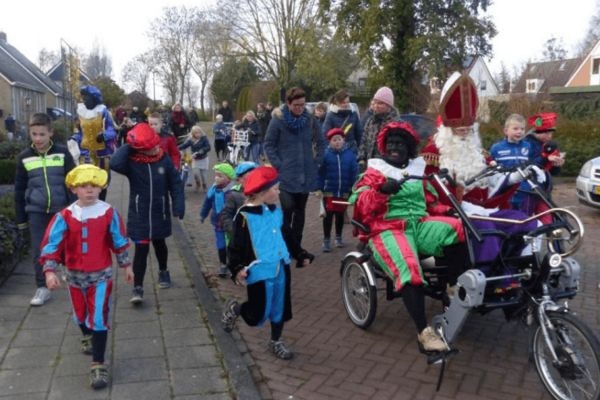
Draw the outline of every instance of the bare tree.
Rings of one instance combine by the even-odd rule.
[[[151,52],[150,51],[136,56],[125,65],[122,74],[122,81],[132,87],[132,90],[137,90],[144,93],[148,93],[148,82],[156,66]],[[153,97],[156,95],[152,92]]]
[[[563,40],[555,37],[551,37],[546,41],[544,45],[543,56],[544,60],[549,61],[562,60],[566,58],[568,52],[564,48]]]
[[[504,94],[510,93],[511,87],[511,77],[509,72],[505,64],[502,61],[500,65],[500,70],[494,78],[498,85],[500,92]]]
[[[47,72],[53,67],[61,60],[61,56],[59,52],[46,49],[47,48],[43,48],[39,51],[38,58],[38,66],[43,72]]]
[[[587,33],[578,47],[578,52],[579,56],[584,56],[591,51],[593,47],[600,39],[600,0],[597,0],[595,13],[591,17]]]
[[[86,73],[93,80],[102,77],[111,77],[112,71],[112,62],[110,56],[106,53],[106,49],[95,40],[91,51],[88,56],[84,58],[83,66]]]
[[[197,21],[193,51],[193,59],[191,64],[191,68],[200,80],[199,95],[200,106],[203,113],[205,113],[205,98],[208,85],[215,72],[223,61],[224,47],[228,41],[222,36],[225,30],[216,14],[206,12],[202,12],[197,15],[198,19]]]
[[[220,5],[221,20],[229,21],[230,27],[227,32],[229,38],[235,45],[241,54],[247,56],[267,75],[273,78],[280,86],[284,87],[291,81],[294,69],[305,48],[314,36],[306,34],[312,29],[322,24],[321,15],[318,11],[319,0],[224,0]]]
[[[200,89],[198,85],[192,83],[190,77],[188,77],[188,81],[186,84],[186,90],[185,97],[189,106],[195,108],[195,104],[198,102]]]
[[[199,11],[196,7],[189,8],[183,6],[179,7],[169,7],[165,8],[162,16],[152,21],[149,36],[155,43],[155,49],[160,67],[161,76],[164,86],[172,100],[177,99],[182,104],[184,98],[186,81],[191,69],[195,34]]]

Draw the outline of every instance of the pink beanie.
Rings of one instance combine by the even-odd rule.
[[[392,107],[394,106],[394,96],[392,90],[388,87],[384,86],[378,89],[373,97],[374,100],[377,100],[382,102]]]

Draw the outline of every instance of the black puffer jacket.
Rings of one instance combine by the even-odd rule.
[[[33,212],[38,213],[54,214],[69,204],[74,198],[67,189],[64,183],[66,175],[75,165],[72,157],[66,147],[58,144],[52,144],[45,154],[41,154],[32,146],[28,147],[19,154],[16,159],[15,188],[14,196],[15,200],[17,223],[22,225],[28,221],[27,213]]]
[[[127,176],[130,185],[129,204],[127,220],[127,234],[133,241],[147,239],[162,239],[171,235],[171,211],[175,217],[184,218],[185,203],[182,183],[179,174],[168,156],[164,156],[156,162],[148,163],[135,162],[129,158],[131,147],[126,143],[116,151],[110,159],[110,169]],[[171,200],[173,204],[171,210]]]

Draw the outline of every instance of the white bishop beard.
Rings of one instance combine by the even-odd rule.
[[[464,182],[468,179],[474,176],[486,168],[486,162],[482,151],[482,147],[478,132],[474,130],[465,137],[459,137],[453,134],[451,128],[440,125],[434,139],[436,145],[440,153],[439,161],[441,170],[443,168],[447,169],[454,178],[456,182],[464,186]],[[481,180],[465,188],[469,189],[476,187],[487,187],[487,180]]]

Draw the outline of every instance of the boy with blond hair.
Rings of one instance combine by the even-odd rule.
[[[490,155],[495,161],[504,166],[511,167],[520,164],[528,163],[530,151],[530,145],[525,141],[523,141],[525,134],[525,118],[519,114],[511,114],[505,121],[503,132],[506,137],[502,140],[493,144],[490,149]]]

